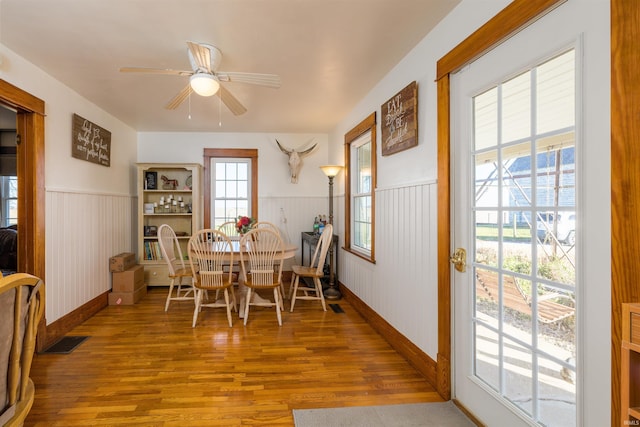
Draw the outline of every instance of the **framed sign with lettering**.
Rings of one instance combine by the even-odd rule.
[[[382,133],[381,140],[382,146],[381,148],[383,156],[396,153],[418,145],[417,100],[417,82],[413,81],[381,106],[381,112],[382,120],[381,127]]]
[[[72,157],[109,167],[110,163],[111,133],[105,129],[76,114],[73,114],[72,127]]]

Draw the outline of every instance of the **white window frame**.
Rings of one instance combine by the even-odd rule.
[[[17,176],[2,176],[1,206],[2,226],[7,227],[13,224],[17,224],[18,219],[17,212],[15,218],[10,218],[10,203],[15,200],[17,210],[17,203],[18,199],[17,190]],[[11,197],[11,181],[16,181],[16,193],[15,197]]]
[[[225,222],[229,221],[236,220],[238,216],[249,216],[252,210],[251,195],[252,188],[251,187],[251,168],[252,158],[222,158],[216,157],[211,159],[211,180],[212,184],[210,189],[211,193],[211,207],[212,217],[214,224],[214,228],[216,228]],[[246,192],[245,197],[236,196],[234,197],[219,196],[216,192],[218,185],[217,170],[222,165],[226,165],[232,163],[238,165],[243,163],[247,167]],[[237,205],[240,202],[246,202],[247,207],[246,210],[240,209],[236,210],[232,213],[228,207],[224,217],[216,216],[216,210],[215,206],[217,201],[224,201],[226,204],[230,202]],[[226,182],[233,182],[234,180],[223,180]],[[235,180],[237,182],[241,180]]]
[[[370,262],[375,263],[375,202],[376,180],[376,158],[377,154],[376,143],[376,114],[375,111],[345,135],[345,156],[346,168],[345,195],[345,250]],[[366,222],[369,226],[368,240],[370,247],[364,247],[356,243],[355,236],[356,225],[355,200],[360,197],[370,197],[370,204],[365,215]],[[370,142],[370,158],[368,163],[370,170],[367,174],[370,178],[368,192],[361,192],[357,180],[364,175],[360,169],[357,149]]]
[[[368,175],[362,168],[361,165],[362,156],[360,156],[360,150],[364,145],[369,145],[369,152],[371,155],[371,132],[367,132],[359,137],[350,145],[351,157],[351,162],[350,169],[353,173],[350,175],[351,185],[351,226],[352,234],[351,247],[354,251],[358,252],[367,257],[371,257],[372,242],[370,238],[364,238],[358,239],[356,230],[363,228],[368,230],[365,235],[371,236],[373,225],[371,220],[372,210],[373,190],[371,184],[371,168],[369,167]],[[365,208],[366,212],[362,213],[358,216],[358,199],[365,199],[369,198],[369,204]],[[369,180],[368,186],[361,182],[364,176],[368,176]],[[371,164],[371,158],[365,160],[366,163]],[[368,191],[361,191],[367,186]]]

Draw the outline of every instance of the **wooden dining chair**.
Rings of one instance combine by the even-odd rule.
[[[237,225],[236,221],[228,221],[224,223],[217,227],[217,229],[231,238],[238,237],[239,233],[236,226]]]
[[[191,280],[192,276],[192,270],[186,267],[185,262],[178,240],[174,231],[168,224],[162,224],[158,229],[158,240],[162,256],[166,263],[168,268],[168,276],[171,280],[165,306],[165,313],[168,309],[171,301],[182,301],[195,299],[193,284]],[[188,283],[183,283],[184,278],[190,279]],[[175,286],[176,290],[175,297],[173,291]]]
[[[290,311],[293,312],[296,300],[319,300],[324,311],[326,311],[326,306],[323,294],[321,278],[324,277],[324,266],[329,247],[333,244],[332,240],[333,234],[333,228],[331,224],[327,224],[325,227],[317,244],[309,266],[296,265],[292,266],[292,275],[289,296],[291,302]],[[310,278],[313,282],[313,286],[308,285],[303,281],[302,287],[300,284],[300,278]],[[301,296],[297,293],[301,291]]]
[[[190,264],[194,280],[195,294],[195,306],[192,327],[195,327],[199,313],[203,307],[226,307],[228,321],[230,328],[233,324],[231,310],[237,310],[236,298],[233,289],[233,273],[227,268],[229,263],[233,263],[233,253],[231,239],[220,231],[212,229],[202,229],[190,238],[188,246]],[[208,291],[215,291],[216,299],[219,292],[223,293],[224,303],[216,301],[204,302],[208,296]]]
[[[283,296],[281,291],[282,281],[282,270],[284,254],[284,245],[279,233],[269,228],[253,228],[240,239],[240,257],[241,271],[246,291],[244,313],[244,324],[247,324],[250,306],[256,306],[275,307],[279,326],[282,325]],[[274,302],[264,300],[252,302],[252,293],[265,289],[273,289]]]
[[[272,222],[264,221],[258,221],[253,224],[252,228],[265,228],[270,229],[276,232],[282,238],[284,243],[284,239],[280,229],[273,223]],[[281,285],[281,294],[285,296],[285,292],[284,285],[285,284]]]

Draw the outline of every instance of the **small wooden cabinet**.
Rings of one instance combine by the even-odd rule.
[[[138,171],[138,226],[137,235],[139,263],[143,265],[145,270],[145,283],[149,286],[169,286],[167,267],[160,253],[157,231],[160,226],[165,223],[171,226],[177,234],[184,257],[187,253],[187,244],[190,237],[198,230],[202,228],[202,182],[201,164],[139,163],[137,167]]]
[[[640,304],[634,303],[622,304],[623,311],[622,328],[621,374],[621,406],[622,414],[621,418],[624,425],[638,425],[640,422]]]
[[[309,266],[316,247],[320,239],[320,235],[313,232],[301,232],[301,259],[302,265]],[[338,236],[334,234],[332,237],[333,249],[332,253],[334,262],[334,281],[337,282],[339,270],[338,261]],[[330,254],[329,252],[325,261],[325,276],[322,280],[327,283],[329,282],[329,274],[327,273],[330,260],[329,258]],[[307,247],[309,252],[308,261],[305,261],[305,247]]]

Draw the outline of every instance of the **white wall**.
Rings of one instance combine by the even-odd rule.
[[[258,150],[259,188],[259,197],[323,196],[327,198],[328,190],[327,179],[319,167],[327,162],[328,139],[326,134],[280,134],[258,133],[170,132],[140,132],[138,136],[138,162],[174,162],[203,164],[203,149],[208,148],[238,148]],[[302,150],[317,144],[316,148],[308,155],[303,158],[303,163],[297,184],[291,183],[287,156],[281,152],[276,143],[276,138],[285,148]]]
[[[4,46],[0,45],[2,60],[0,67],[0,78],[45,101],[45,133],[46,239],[46,320],[51,323],[99,295],[109,290],[111,286],[108,259],[112,255],[133,249],[132,229],[135,182],[136,132]],[[74,112],[111,132],[111,167],[105,167],[71,157],[71,137],[72,116]]]
[[[437,221],[437,203],[428,203],[429,209],[414,221],[421,221],[420,233],[399,234],[388,233],[382,236],[381,231],[395,226],[389,222],[406,216],[406,209],[415,209],[415,200],[387,201],[387,193],[400,189],[434,187],[437,179],[436,111],[437,89],[435,82],[437,60],[503,8],[510,1],[464,1],[429,34],[382,80],[373,88],[329,135],[333,156],[329,161],[344,163],[343,149],[344,135],[373,111],[377,113],[377,151],[376,232],[376,265],[368,265],[356,257],[341,251],[340,263],[345,269],[340,281],[433,359],[437,359],[437,281],[435,233],[423,224]],[[418,85],[418,146],[389,156],[381,156],[381,105],[414,79]],[[389,280],[399,268],[384,257],[387,252],[384,247],[406,248],[415,246],[414,240],[434,239],[420,246],[419,251],[405,254],[414,262],[427,266],[427,270],[415,270],[413,276],[404,269],[402,280]],[[397,305],[396,295],[409,295],[418,283],[416,298],[406,298],[401,310]],[[344,231],[344,220],[339,216],[338,231]],[[344,195],[343,175],[338,176],[338,183]],[[381,206],[382,200],[392,206]],[[411,235],[410,242],[404,239]]]
[[[391,193],[410,194],[413,188],[429,187],[437,178],[436,113],[436,90],[435,76],[437,60],[508,4],[509,0],[491,1],[464,0],[382,80],[361,101],[329,135],[331,162],[343,162],[342,148],[345,134],[373,111],[377,111],[377,146],[380,147],[380,105],[413,80],[418,82],[418,99],[419,146],[387,157],[382,157],[378,147],[378,187],[376,194],[376,265],[367,263],[345,252],[340,251],[341,282],[396,328],[435,360],[437,355],[437,283],[435,234],[427,227],[416,226],[413,234],[394,228],[399,218],[408,218],[407,209],[422,209],[419,220],[436,221],[436,204],[425,204],[422,190],[409,197],[424,203],[412,203],[403,197],[390,197]],[[601,200],[610,200],[609,129],[610,64],[609,37],[609,2],[605,0],[571,0],[555,11],[576,25],[584,43],[584,123],[582,168],[587,171],[598,170],[597,174],[584,174],[582,199],[584,247],[591,248],[582,254],[584,262],[578,275],[582,280],[582,311],[581,320],[583,328],[578,331],[583,358],[579,360],[581,407],[581,422],[585,425],[609,425],[610,369],[610,207]],[[417,255],[410,260],[423,266],[412,270],[401,265],[392,248],[403,251],[408,245]],[[421,239],[430,239],[431,244],[415,247]],[[337,226],[340,233],[344,230],[344,221],[339,217]],[[587,405],[582,402],[598,402],[598,405]],[[339,179],[339,186],[344,189],[344,183]],[[397,275],[400,270],[402,274],[401,281]]]

